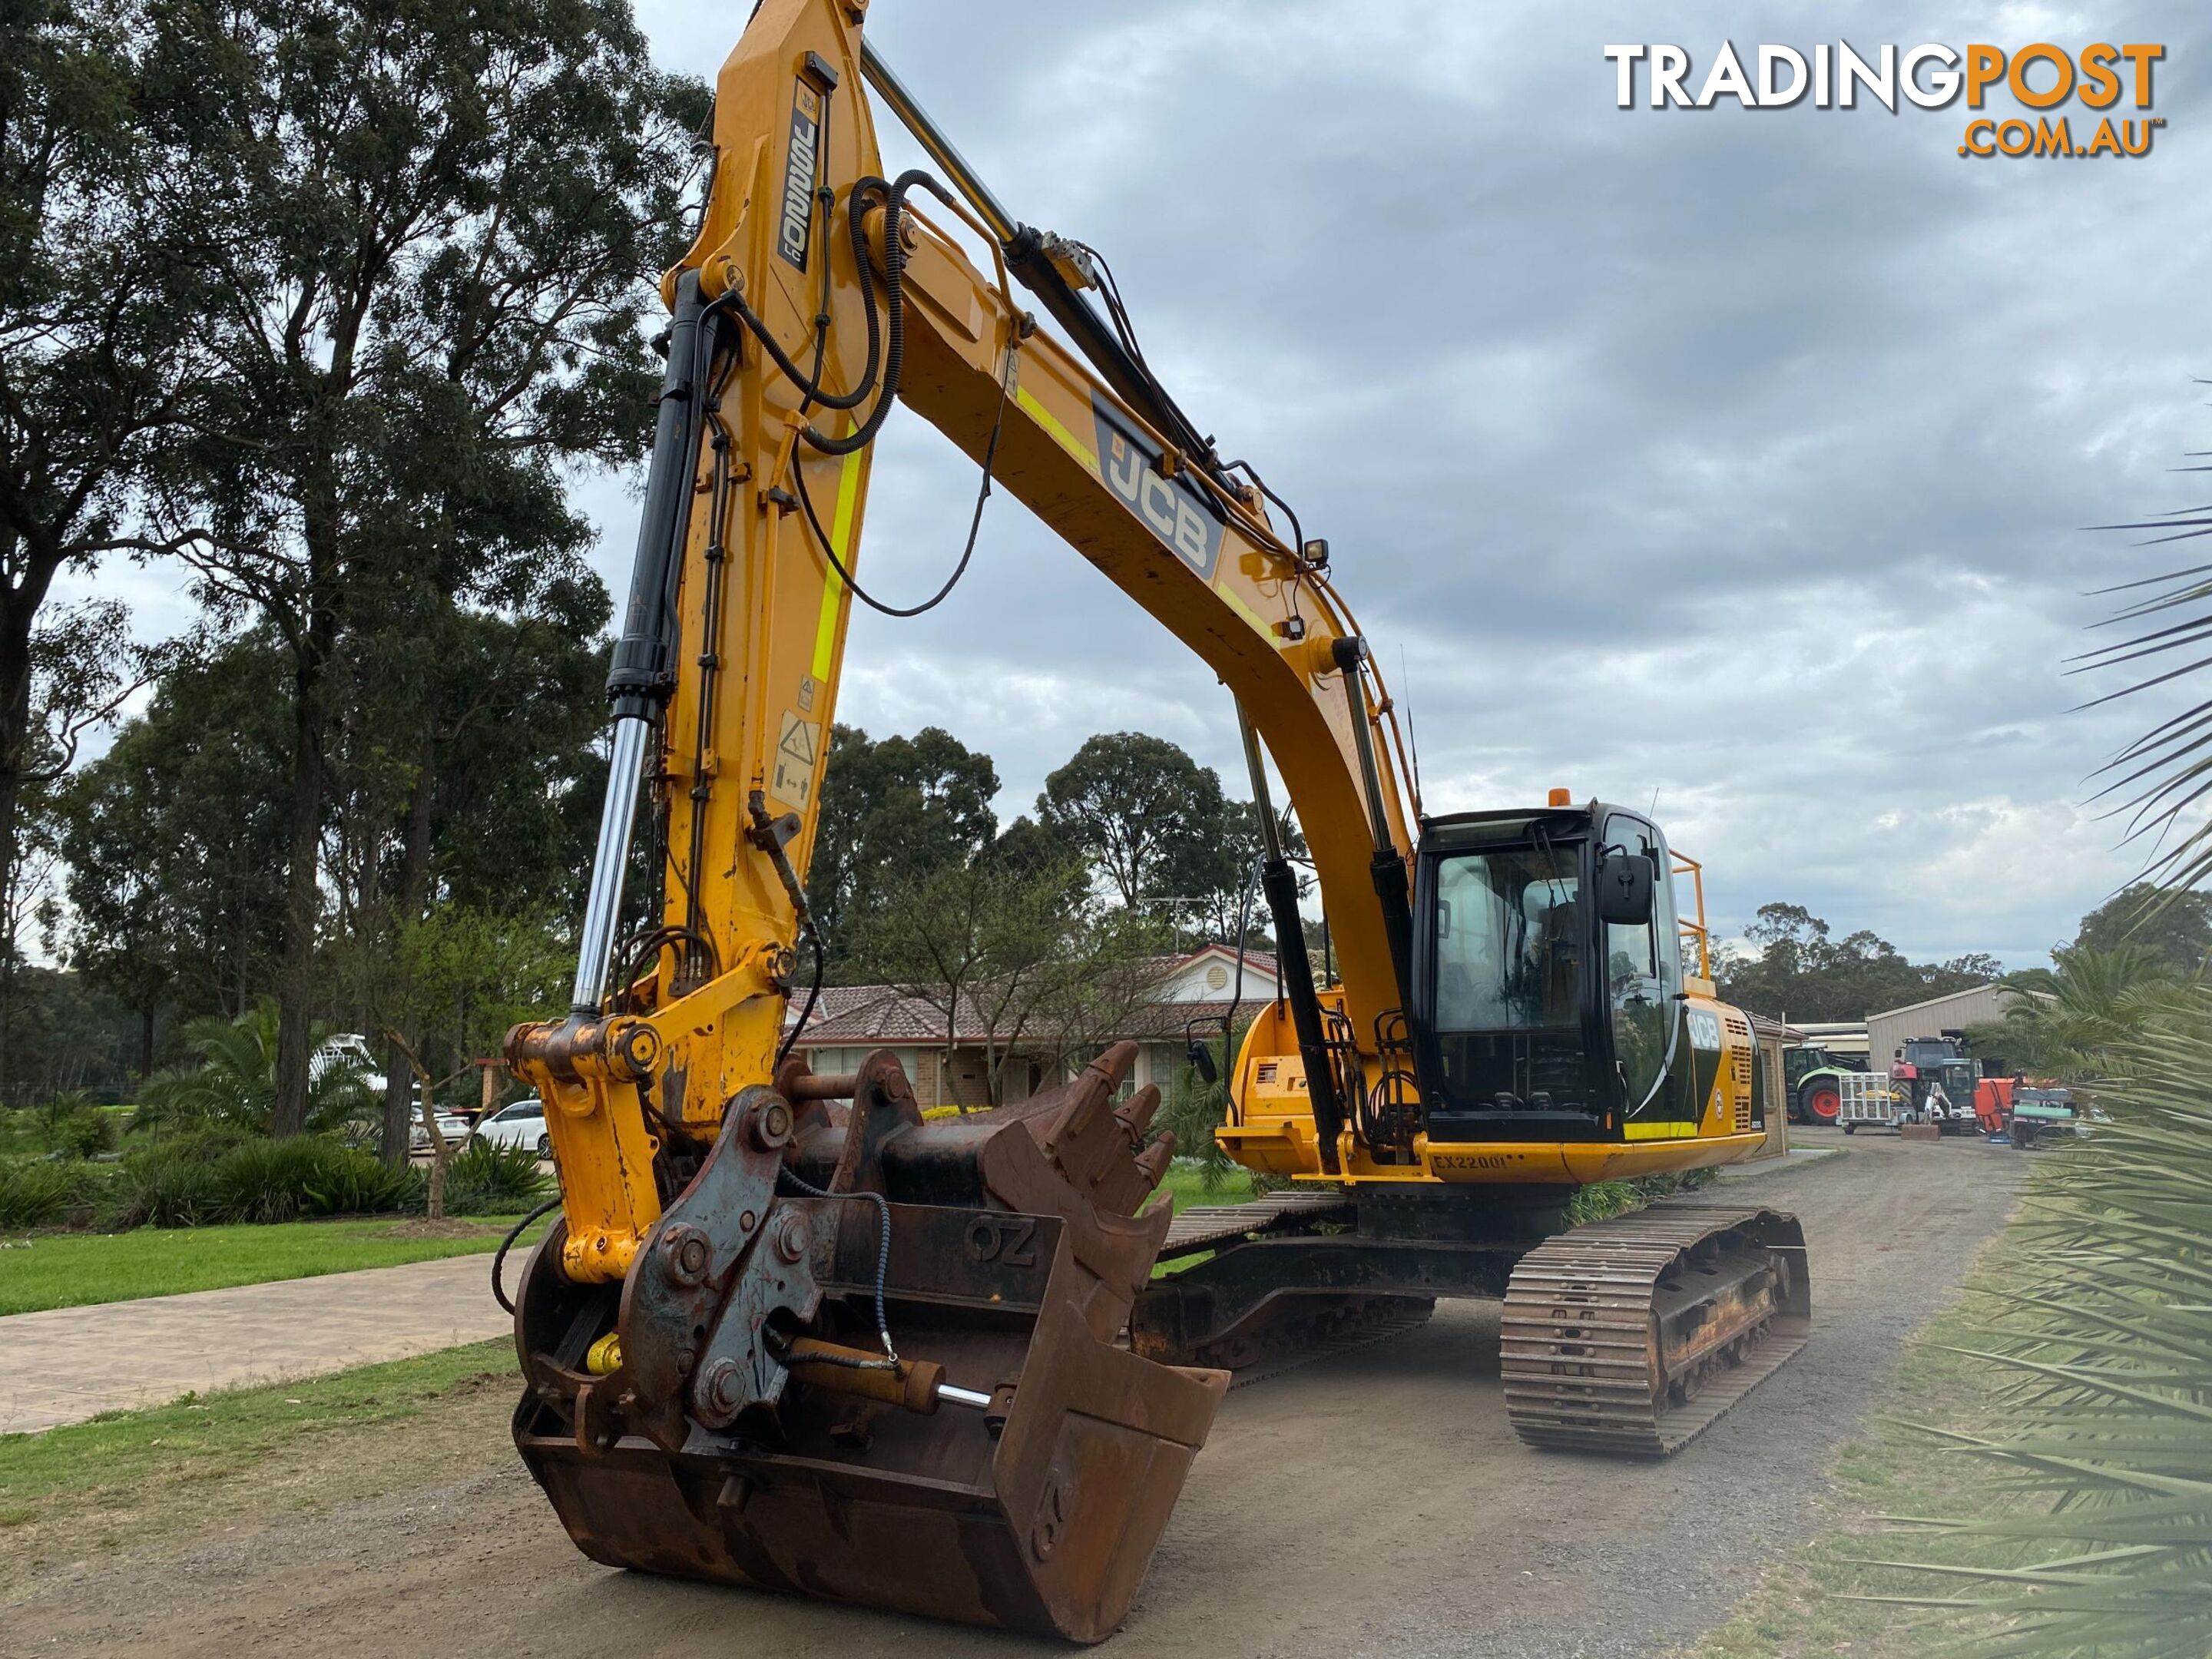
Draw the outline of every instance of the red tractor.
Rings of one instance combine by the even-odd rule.
[[[1889,1076],[1921,1121],[1936,1123],[1946,1133],[1975,1127],[1988,1134],[2002,1131],[2009,1124],[2014,1079],[2004,1076],[2002,1060],[1983,1060],[1972,1056],[1962,1032],[1948,1031],[1936,1037],[1911,1038],[1897,1051]]]

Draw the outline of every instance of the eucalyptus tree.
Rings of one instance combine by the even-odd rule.
[[[161,678],[144,710],[125,722],[106,753],[73,775],[54,795],[66,902],[53,911],[51,943],[70,967],[137,1015],[139,1073],[151,1070],[157,1019],[241,1016],[267,991],[283,943],[282,895],[268,879],[284,854],[287,722],[282,708],[284,668],[281,650],[258,629],[209,652],[182,654]]]
[[[936,726],[875,740],[861,729],[841,724],[834,727],[807,881],[809,906],[827,943],[833,981],[868,972],[871,922],[902,889],[946,871],[966,869],[994,840],[999,829],[992,802],[1000,785],[993,761]]]
[[[1048,775],[1036,805],[1039,822],[1084,854],[1126,907],[1167,898],[1204,899],[1204,891],[1180,892],[1179,884],[1218,885],[1219,872],[1208,867],[1220,848],[1228,809],[1218,775],[1169,740],[1143,733],[1119,732],[1089,738],[1066,763]]]
[[[605,764],[592,739],[603,721],[605,653],[599,642],[611,612],[604,586],[592,578],[554,580],[514,597],[505,611],[457,605],[449,596],[412,586],[413,605],[385,610],[377,629],[356,628],[337,674],[343,711],[334,741],[328,885],[337,902],[343,998],[387,1032],[383,1147],[388,1161],[405,1158],[409,1114],[426,1039],[416,999],[391,994],[410,938],[447,908],[505,916],[566,916],[580,908]]]
[[[2163,889],[2145,881],[2127,885],[2082,918],[2073,945],[2107,951],[2124,944],[2140,944],[2154,951],[2169,967],[2180,973],[2195,972],[2212,965],[2212,896],[2199,890]]]
[[[121,607],[112,601],[58,606],[57,581],[120,550],[157,550],[137,508],[163,436],[189,413],[208,364],[191,341],[187,320],[202,300],[194,247],[202,197],[189,174],[175,173],[160,191],[151,183],[169,170],[144,118],[149,13],[137,0],[94,5],[82,0],[13,0],[0,11],[0,1043],[9,1036],[20,916],[35,905],[22,872],[26,813],[36,814],[41,791],[69,769],[85,731],[110,714],[136,679]]]
[[[193,319],[199,344],[221,364],[179,471],[165,478],[167,526],[185,542],[200,597],[220,618],[262,617],[287,653],[290,721],[275,1126],[280,1134],[301,1127],[325,891],[322,861],[343,654],[386,608],[378,600],[411,580],[496,609],[544,559],[573,559],[584,536],[565,488],[578,464],[621,465],[641,453],[653,380],[645,325],[658,307],[648,279],[670,253],[704,89],[655,70],[625,0],[467,0],[433,6],[402,0],[158,0],[155,62],[164,135],[223,204],[206,228],[204,276],[214,295]]]

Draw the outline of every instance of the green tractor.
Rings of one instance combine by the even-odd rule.
[[[1869,1070],[1865,1054],[1838,1052],[1811,1044],[1783,1050],[1785,1090],[1791,1121],[1831,1127],[1838,1122],[1841,1111],[1842,1077],[1846,1073],[1864,1073]]]

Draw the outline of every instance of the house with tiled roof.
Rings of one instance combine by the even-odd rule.
[[[891,985],[825,987],[793,1046],[817,1073],[850,1073],[875,1049],[890,1048],[903,1064],[921,1105],[989,1106],[991,1062],[1004,1054],[1005,1100],[1013,1103],[1071,1077],[1110,1042],[1133,1039],[1139,1044],[1139,1060],[1125,1087],[1133,1090],[1155,1082],[1167,1093],[1187,1063],[1187,1031],[1194,1021],[1218,1020],[1240,1007],[1246,1014],[1279,994],[1279,968],[1272,954],[1248,949],[1240,964],[1234,947],[1213,943],[1188,953],[1158,958],[1144,994],[1123,1018],[1073,1048],[1053,1034],[992,1032],[988,1018],[964,1000],[951,1032],[939,1005]],[[793,998],[787,1018],[796,1022],[805,999]]]

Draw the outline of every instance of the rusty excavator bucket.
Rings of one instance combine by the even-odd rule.
[[[578,1285],[562,1273],[559,1229],[532,1256],[517,1304],[516,1331],[526,1389],[514,1421],[518,1447],[580,1549],[606,1565],[806,1595],[1096,1643],[1125,1617],[1227,1384],[1225,1373],[1158,1364],[1115,1345],[1134,1296],[1147,1280],[1171,1219],[1167,1194],[1152,1197],[1173,1143],[1146,1138],[1158,1091],[1114,1103],[1136,1051],[1122,1043],[1066,1085],[1016,1106],[924,1122],[897,1059],[878,1050],[853,1076],[814,1076],[799,1061],[732,1101],[718,1139],[648,1235],[622,1284]]]

